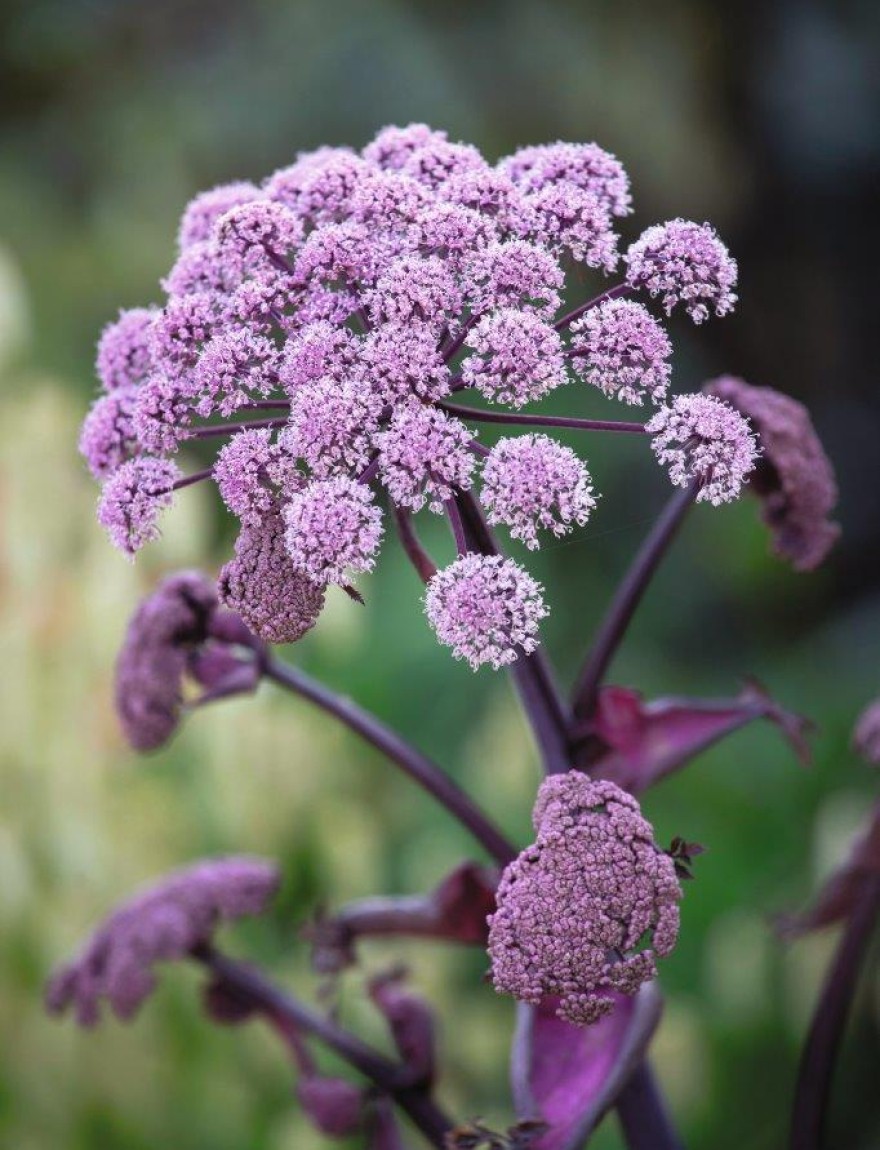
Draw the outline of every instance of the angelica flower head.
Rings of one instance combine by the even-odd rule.
[[[539,547],[538,530],[550,530],[557,538],[586,523],[596,503],[588,471],[573,450],[544,435],[525,435],[515,438],[502,438],[491,450],[483,471],[482,501],[487,510],[489,523],[507,525],[513,537],[522,540],[531,550]]]
[[[425,611],[439,641],[450,648],[455,658],[467,660],[473,670],[487,663],[495,669],[514,662],[521,650],[528,654],[536,648],[538,628],[547,611],[543,598],[543,588],[514,560],[468,553],[435,574],[428,585],[425,601]]]
[[[577,1025],[590,1025],[614,1008],[614,992],[632,995],[656,974],[656,957],[670,954],[677,940],[681,891],[673,860],[655,845],[652,827],[642,815],[636,799],[609,781],[594,781],[578,771],[548,776],[539,790],[533,814],[537,839],[506,867],[497,891],[497,909],[489,919],[489,950],[494,988],[535,1006],[549,996],[559,997],[558,1016]]]
[[[745,482],[755,466],[759,453],[757,442],[748,421],[730,405],[713,396],[698,394],[676,396],[670,405],[660,409],[645,426],[652,437],[652,449],[660,463],[669,465],[669,474],[674,485],[683,487],[696,478],[702,482],[696,499],[717,505],[737,498]]]
[[[668,315],[677,304],[682,305],[696,324],[708,318],[712,310],[719,317],[733,310],[736,301],[737,265],[711,226],[675,219],[664,224],[651,226],[630,247],[625,257],[628,266],[627,279],[632,287],[643,287],[653,296],[659,296]]]
[[[668,387],[671,373],[669,361],[672,351],[671,342],[662,327],[641,303],[625,299],[611,299],[588,311],[571,325],[572,336],[572,364],[588,383],[606,394],[628,404],[641,405],[646,397],[653,402],[662,402]]]

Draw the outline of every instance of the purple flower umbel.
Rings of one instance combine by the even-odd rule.
[[[617,220],[632,210],[628,177],[617,159],[592,142],[527,146],[493,165],[475,148],[420,124],[384,129],[359,153],[349,148],[319,148],[256,184],[238,181],[201,194],[187,207],[180,226],[178,259],[165,280],[165,306],[125,311],[102,335],[97,365],[102,390],[84,424],[80,450],[104,488],[98,515],[116,545],[130,555],[158,536],[157,516],[190,481],[211,480],[241,526],[235,557],[223,572],[224,597],[268,641],[294,640],[313,624],[324,598],[312,588],[350,582],[373,569],[383,537],[382,509],[390,501],[395,523],[424,508],[439,515],[474,486],[491,520],[534,549],[543,530],[558,535],[584,524],[597,499],[579,455],[543,434],[506,439],[490,452],[478,444],[472,422],[530,424],[533,416],[510,414],[581,378],[607,396],[635,404],[664,402],[670,376],[671,345],[661,323],[643,304],[623,297],[644,289],[669,310],[680,302],[697,321],[733,308],[736,265],[711,227],[677,220],[648,229],[628,250],[625,279],[604,290],[600,281],[619,264]],[[457,564],[441,573],[429,597],[429,616],[439,638],[473,665],[502,666],[533,649],[544,607],[533,580],[518,566],[468,557],[466,568]],[[674,401],[653,419],[654,446],[680,484],[697,471],[705,482],[699,498],[732,499],[750,467],[752,440],[734,412],[704,434],[688,422],[701,403],[707,415],[731,410],[694,396]],[[597,280],[597,295],[565,315],[560,312],[567,274]],[[175,456],[198,445],[214,445],[209,467],[184,476]],[[640,431],[643,425],[563,418],[572,429]],[[457,408],[452,397],[471,388],[485,401],[482,408]]]
[[[614,1007],[614,992],[633,994],[656,974],[655,957],[669,954],[677,941],[681,892],[673,861],[655,845],[651,826],[642,815],[637,800],[611,782],[592,781],[579,771],[547,777],[539,791],[532,817],[538,838],[506,868],[497,892],[497,910],[490,920],[489,948],[495,989],[537,1006],[547,996],[559,997],[558,1016],[582,1026],[596,1021]]]

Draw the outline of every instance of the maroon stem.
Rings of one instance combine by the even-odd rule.
[[[437,571],[436,566],[422,545],[416,533],[410,512],[392,502],[392,508],[399,537],[404,551],[423,583],[427,584]]]
[[[682,1143],[674,1127],[648,1061],[644,1059],[629,1080],[616,1102],[617,1112],[629,1150],[682,1150]]]
[[[265,676],[281,686],[307,699],[335,717],[397,764],[406,774],[436,799],[467,829],[492,857],[502,866],[515,857],[517,852],[495,825],[463,790],[433,762],[406,742],[401,736],[350,699],[336,694],[301,671],[267,654],[262,667]]]
[[[624,578],[620,583],[598,631],[578,679],[573,696],[574,714],[580,719],[590,718],[594,710],[599,686],[652,578],[701,488],[702,480],[698,478],[672,496],[640,548]]]
[[[191,474],[180,479],[174,482],[171,489],[175,491],[185,488],[212,477],[213,473],[213,466]]]
[[[818,1150],[826,1144],[824,1134],[826,1115],[836,1061],[865,954],[880,911],[880,874],[874,873],[865,879],[859,897],[848,918],[836,953],[825,980],[801,1057],[795,1092],[789,1150]]]
[[[543,649],[539,648],[530,655],[520,652],[510,670],[539,749],[545,770],[549,773],[567,770],[571,765],[568,746],[570,717],[556,687],[552,669]],[[480,554],[499,555],[500,551],[472,495],[461,491],[456,498],[470,546]]]
[[[391,1096],[433,1146],[444,1148],[446,1132],[452,1128],[453,1122],[434,1101],[425,1086],[411,1083],[404,1066],[389,1059],[331,1020],[282,990],[251,966],[240,963],[204,946],[194,953],[194,958],[205,966],[223,986],[244,1004],[259,1012],[276,1029],[283,1034],[300,1031],[310,1034],[336,1053],[377,1087],[382,1093]]]
[[[451,498],[443,504],[451,527],[457,550],[458,556],[462,557],[468,554],[470,549],[463,521],[456,502],[455,498]]]
[[[289,421],[285,418],[267,418],[259,420],[223,423],[201,427],[192,431],[188,438],[201,439],[224,436],[245,430],[256,429],[272,429],[285,427]]]
[[[626,296],[635,290],[629,284],[623,283],[612,288],[580,305],[559,319],[554,326],[559,332],[568,327],[583,314],[605,302]]]
[[[483,422],[507,425],[556,427],[582,430],[616,432],[634,434],[648,434],[645,425],[640,422],[597,420],[535,414],[515,414],[498,411],[486,411],[440,401],[437,405],[449,414],[462,418]]]
[[[444,362],[449,363],[462,347],[468,335],[481,317],[477,314],[472,314],[463,325],[460,331],[448,348],[444,349],[442,354]]]

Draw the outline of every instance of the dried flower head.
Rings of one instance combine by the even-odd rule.
[[[645,426],[652,437],[652,448],[660,464],[668,464],[670,477],[674,485],[684,487],[695,478],[703,481],[696,499],[710,501],[714,506],[737,498],[758,457],[758,447],[748,421],[730,405],[712,396],[697,394],[677,395],[670,405],[660,409]]]
[[[539,547],[538,530],[548,530],[558,537],[569,533],[575,525],[585,525],[596,502],[588,472],[573,450],[556,442],[545,435],[530,434],[514,438],[502,438],[492,449],[483,469],[482,501],[487,510],[489,523],[507,525],[513,537],[522,540],[531,550]]]
[[[811,570],[821,563],[839,536],[840,527],[829,518],[837,500],[837,487],[833,467],[816,433],[806,408],[795,400],[770,388],[753,386],[736,377],[724,376],[705,384],[705,392],[730,404],[753,422],[761,442],[762,454],[748,485],[761,501],[763,518],[772,531],[775,554],[789,560],[797,571]]]
[[[441,643],[451,648],[455,658],[467,660],[473,670],[488,663],[495,669],[515,661],[520,652],[530,653],[536,648],[539,625],[548,612],[543,600],[543,588],[515,560],[469,553],[438,572],[427,585],[425,608],[429,622]]]
[[[55,1014],[73,1008],[79,1025],[92,1028],[100,1019],[100,1002],[104,998],[120,1021],[130,1020],[156,987],[155,963],[185,959],[198,947],[209,943],[220,923],[263,913],[278,888],[280,877],[276,866],[261,859],[244,856],[207,860],[167,876],[114,911],[92,935],[77,958],[57,970],[47,984],[46,1005]]]
[[[655,957],[670,954],[677,940],[681,891],[672,860],[655,845],[652,827],[643,817],[637,800],[611,782],[594,781],[577,771],[548,777],[540,787],[533,814],[537,839],[506,867],[497,892],[498,909],[490,919],[489,950],[495,989],[537,1006],[547,996],[559,996],[558,1016],[577,1025],[589,1025],[613,1009],[615,992],[631,995],[656,975]]]
[[[653,296],[659,296],[667,314],[676,306],[680,302],[696,324],[705,320],[713,309],[717,316],[722,316],[733,310],[736,300],[737,265],[711,226],[675,219],[664,224],[651,226],[630,247],[625,257],[628,266],[627,281],[634,288],[644,287]]]
[[[218,592],[223,603],[238,614],[253,632],[267,643],[294,643],[314,626],[324,605],[325,589],[311,580],[295,567],[286,546],[284,520],[275,509],[256,520],[244,523],[235,544],[235,557],[222,568],[218,580]]]
[[[572,324],[572,365],[589,384],[627,404],[642,405],[646,396],[653,402],[662,402],[669,384],[671,369],[668,361],[672,353],[671,342],[662,327],[641,304],[630,300],[613,299],[589,310]]]

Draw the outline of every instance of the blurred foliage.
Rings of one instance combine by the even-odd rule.
[[[134,1028],[108,1023],[90,1036],[44,1018],[39,998],[45,973],[112,904],[150,876],[204,854],[251,850],[281,859],[286,887],[270,922],[239,929],[229,946],[262,958],[306,995],[314,989],[297,928],[318,906],[376,892],[423,890],[473,848],[465,835],[384,762],[302,704],[270,690],[196,714],[169,749],[139,762],[123,747],[110,706],[112,663],[128,614],[161,572],[184,565],[217,566],[230,528],[200,489],[189,490],[168,521],[163,540],[131,568],[110,548],[93,522],[94,488],[75,455],[76,430],[91,389],[91,351],[100,328],[120,307],[148,301],[172,258],[176,216],[196,189],[233,176],[258,177],[316,143],[363,142],[383,123],[425,119],[498,155],[527,140],[595,138],[622,156],[634,178],[637,214],[627,233],[675,213],[714,220],[742,263],[742,306],[735,317],[699,330],[673,322],[678,388],[727,369],[808,400],[840,470],[844,540],[826,570],[799,578],[771,559],[752,504],[696,511],[656,583],[613,672],[648,693],[730,694],[747,671],[819,724],[814,768],[804,772],[770,728],[748,729],[648,796],[645,807],[663,841],[678,833],[709,846],[686,897],[682,944],[662,970],[668,1004],[653,1058],[690,1145],[765,1150],[782,1144],[798,1047],[834,937],[817,937],[784,949],[768,927],[773,912],[798,905],[841,857],[877,783],[847,750],[854,715],[880,687],[879,419],[872,332],[878,247],[877,5],[782,2],[768,5],[554,3],[450,3],[182,0],[7,0],[0,10],[0,210],[7,245],[0,252],[0,641],[4,670],[0,722],[0,1142],[20,1150],[135,1150],[155,1146],[306,1150],[321,1143],[299,1120],[283,1056],[255,1025],[235,1034],[210,1028],[199,1011],[197,974],[174,970]],[[341,596],[291,657],[380,714],[449,768],[522,842],[538,774],[535,754],[505,679],[454,665],[426,632],[414,575],[389,546],[359,608]],[[545,637],[566,678],[667,489],[638,445],[590,441],[587,455],[604,500],[589,527],[529,560],[554,602]],[[480,982],[485,958],[428,945],[401,949],[445,1020],[443,1096],[456,1111],[502,1125],[510,1118],[504,1066],[512,1009]],[[858,1002],[834,1099],[835,1145],[880,1146],[871,1074],[880,1052],[880,986],[875,967]],[[384,1041],[359,1004],[356,977],[344,993],[343,1015]],[[613,1122],[594,1142],[602,1150],[619,1147]],[[371,967],[391,953],[373,947]]]

